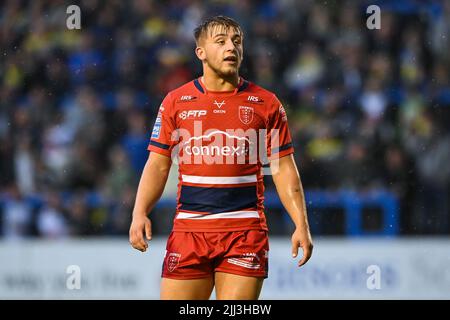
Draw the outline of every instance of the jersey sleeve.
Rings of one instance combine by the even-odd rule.
[[[267,155],[270,160],[283,157],[288,155],[294,153],[294,150],[291,137],[286,113],[284,108],[281,103],[275,95],[274,97],[268,111],[267,140]]]
[[[152,152],[154,152],[170,157],[173,147],[177,144],[177,140],[172,135],[176,129],[176,123],[173,114],[173,101],[169,93],[164,99],[160,107],[156,118],[154,124],[153,129],[151,135],[150,142],[147,149]]]

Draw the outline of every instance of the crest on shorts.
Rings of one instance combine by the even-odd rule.
[[[254,113],[254,109],[253,107],[245,106],[239,106],[239,118],[241,122],[247,125],[248,124],[253,120]]]
[[[175,270],[175,269],[178,265],[181,255],[182,254],[176,253],[169,253],[168,257],[167,258],[167,267],[170,273],[171,272]]]

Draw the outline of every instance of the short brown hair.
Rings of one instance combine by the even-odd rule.
[[[233,19],[229,17],[220,15],[219,16],[215,16],[207,19],[202,22],[199,26],[195,28],[194,33],[195,40],[197,44],[201,36],[205,34],[206,34],[207,30],[216,26],[223,26],[227,31],[230,27],[231,28],[238,30],[241,35],[242,36],[243,36],[243,32],[241,26]]]

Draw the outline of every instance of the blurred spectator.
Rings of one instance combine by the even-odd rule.
[[[420,233],[449,233],[449,207],[448,196],[450,181],[450,168],[447,163],[450,163],[450,134],[442,134],[437,125],[417,136],[409,137],[408,148],[414,148],[413,152],[416,159],[416,169],[418,180],[418,187],[420,190],[416,199],[417,203],[414,212],[414,224]],[[428,121],[428,113],[423,120]]]
[[[80,139],[72,147],[72,155],[66,167],[64,177],[64,183],[70,190],[92,190],[97,186],[102,176],[102,171],[98,171],[99,166],[96,162],[96,154],[84,141]]]
[[[347,146],[343,161],[341,161],[336,171],[340,174],[338,179],[343,187],[353,190],[367,190],[374,179],[375,172],[374,171],[373,160],[368,151],[368,149],[364,142],[356,140],[350,142]]]
[[[17,137],[16,146],[16,151],[14,155],[15,174],[16,180],[17,185],[21,193],[25,195],[29,195],[37,191],[35,184],[35,178],[34,155],[31,147],[31,137],[25,135],[21,136],[21,135]]]
[[[60,185],[65,177],[65,173],[64,171],[69,163],[71,156],[71,144],[74,138],[74,132],[67,126],[63,125],[62,118],[59,114],[55,114],[52,121],[44,131],[42,144],[42,157],[47,168],[56,178]]]
[[[316,85],[322,78],[324,71],[324,65],[316,46],[311,43],[306,43],[300,50],[297,57],[292,65],[288,67],[287,72],[285,75],[286,82],[291,90],[296,91],[300,91],[307,87]]]
[[[413,163],[401,147],[395,144],[391,144],[386,150],[384,156],[384,160],[382,172],[383,184],[389,187],[389,188],[398,198],[400,202],[400,208],[401,212],[413,212],[414,205],[408,200],[413,198],[417,187],[417,183],[414,178],[413,171],[414,173]],[[400,224],[401,232],[407,233],[413,231],[413,220],[404,215],[399,218],[401,219]]]
[[[33,220],[31,205],[25,201],[20,191],[16,185],[11,185],[7,193],[3,203],[2,217],[2,226],[3,228],[2,233],[5,238],[10,239],[20,239],[28,236],[31,232]]]
[[[14,162],[14,148],[12,140],[9,135],[0,136],[0,173],[1,171],[0,178],[0,189],[2,192],[6,191],[6,187],[14,183],[15,179],[16,179],[15,175]]]
[[[135,192],[134,187],[127,185],[122,189],[123,191],[119,194],[120,198],[112,208],[110,212],[108,231],[109,234],[116,235],[127,235],[128,233],[131,221],[131,217],[133,210],[135,196]],[[158,232],[157,230],[154,231]]]
[[[385,110],[387,106],[387,100],[382,90],[381,81],[375,78],[369,78],[363,92],[362,93],[360,102],[364,113],[366,117],[370,120],[375,121],[379,121],[383,117]]]
[[[38,214],[36,223],[37,229],[39,235],[45,238],[52,238],[52,239],[65,237],[68,236],[69,232],[66,219],[64,216],[64,210],[62,206],[62,202],[59,196],[56,192],[48,192],[46,196],[45,203],[41,208]]]
[[[75,193],[69,201],[66,207],[67,208],[69,231],[72,236],[93,235],[93,228],[91,224],[90,218],[90,211],[87,205],[86,200],[83,194],[79,193]]]
[[[93,84],[100,80],[102,75],[104,58],[101,52],[95,46],[95,39],[93,34],[89,31],[81,33],[81,42],[78,48],[69,54],[68,59],[68,65],[70,70],[72,85],[80,85],[88,83]]]
[[[441,10],[435,12],[435,14],[430,16],[429,32],[429,36],[434,54],[438,56],[440,60],[441,59],[445,59],[449,63],[448,53],[450,49],[450,2],[444,0],[440,5],[442,6]]]
[[[104,196],[110,199],[114,199],[121,196],[120,195],[125,187],[132,187],[136,185],[136,175],[131,166],[128,156],[120,145],[115,145],[109,152],[108,158],[109,162],[109,169],[107,174],[103,182],[103,186]]]
[[[144,114],[136,111],[129,114],[127,119],[128,121],[128,130],[126,134],[122,137],[121,143],[127,154],[130,160],[132,166],[136,173],[140,173],[143,169],[148,156],[147,148],[149,139],[149,135],[146,129],[148,129],[147,120]]]

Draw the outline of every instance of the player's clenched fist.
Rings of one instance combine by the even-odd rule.
[[[148,245],[147,240],[151,240],[151,222],[149,218],[145,216],[134,216],[130,227],[129,234],[129,240],[132,247],[143,252],[147,251]]]

